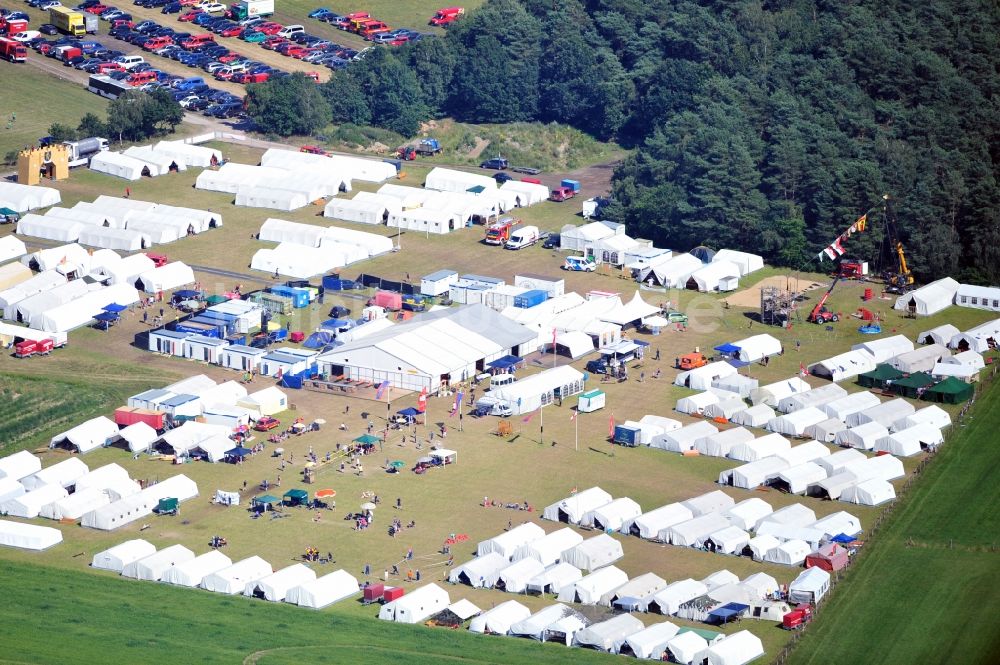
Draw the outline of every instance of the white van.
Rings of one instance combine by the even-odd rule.
[[[124,69],[129,70],[145,62],[144,58],[140,56],[128,55],[123,55],[115,58],[114,62],[120,64]]]
[[[533,245],[538,241],[540,233],[538,227],[534,226],[525,226],[512,232],[509,239],[505,244],[505,248],[511,250],[516,250]]]
[[[283,28],[276,33],[276,36],[288,39],[292,36],[296,34],[304,33],[305,31],[303,25],[288,25]]]
[[[592,272],[596,270],[597,265],[593,258],[586,256],[570,256],[565,258],[562,268],[568,271],[575,271]]]

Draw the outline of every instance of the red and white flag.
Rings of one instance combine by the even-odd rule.
[[[418,397],[417,403],[417,407],[418,411],[422,413],[426,411],[428,391],[426,387],[424,387]]]
[[[801,377],[805,377],[809,375],[809,371],[803,363],[800,363],[800,375]]]
[[[577,412],[576,411],[572,411],[571,413],[570,420],[571,422],[575,421],[577,416]]]
[[[613,438],[615,430],[615,419],[612,413],[609,418],[609,427],[608,434],[609,438]]]

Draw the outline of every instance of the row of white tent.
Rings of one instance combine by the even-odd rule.
[[[898,297],[893,308],[899,311],[909,311],[922,316],[932,315],[945,309],[952,304],[959,306],[992,311],[1000,311],[1000,288],[965,284],[961,284],[949,277],[945,277]]]
[[[835,382],[853,378],[861,374],[875,369],[876,365],[885,363],[906,374],[921,372],[932,373],[943,364],[967,365],[976,370],[981,369],[984,365],[978,356],[1000,341],[1000,319],[977,326],[965,332],[961,332],[949,323],[918,334],[917,340],[924,345],[915,348],[912,342],[900,334],[854,345],[851,350],[811,365],[808,370],[813,375],[829,379]],[[956,349],[965,354],[961,359],[952,359],[951,349]]]
[[[924,344],[946,346],[951,349],[959,351],[955,356],[961,356],[964,364],[975,363],[971,359],[971,354],[979,355],[1000,345],[1000,319],[994,319],[975,326],[963,332],[951,324],[943,324],[929,330],[923,331],[917,336],[917,343]]]
[[[337,227],[323,227],[271,218],[264,222],[258,235],[259,240],[279,243],[276,248],[258,250],[254,255],[251,262],[252,269],[305,279],[360,261],[393,251],[392,239],[375,234]]]
[[[56,205],[61,202],[61,195],[58,189],[47,187],[19,184],[2,180],[0,184],[0,208],[9,208],[18,213],[24,213],[30,210]]]
[[[222,162],[222,153],[217,150],[180,141],[162,141],[154,145],[134,146],[121,152],[105,151],[98,152],[90,160],[89,169],[131,181],[139,180],[142,176],[153,177],[164,175],[174,171],[184,171],[189,167],[205,167]]]
[[[219,551],[214,549],[197,557],[190,549],[178,544],[158,550],[150,543],[142,539],[127,541],[93,556],[92,568],[114,571],[128,578],[150,581],[158,581],[190,588],[199,587],[210,591],[232,595],[241,594],[274,602],[286,602],[304,607],[319,609],[359,593],[358,579],[341,569],[321,577],[304,564],[295,564],[274,572],[270,564],[259,557],[253,556],[235,563]]]

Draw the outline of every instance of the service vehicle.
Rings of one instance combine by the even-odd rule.
[[[539,238],[539,231],[538,226],[524,226],[515,230],[511,233],[508,241],[504,244],[504,248],[510,250],[518,250],[535,244]]]
[[[677,360],[677,369],[686,371],[707,365],[709,362],[705,355],[699,352],[698,352],[681,355]]]
[[[565,258],[562,268],[568,271],[575,271],[592,272],[596,270],[597,265],[593,258],[588,256],[570,256]]]
[[[280,425],[280,421],[272,416],[263,416],[255,422],[253,429],[257,431],[265,432],[274,429]]]
[[[562,186],[553,189],[550,194],[549,199],[550,201],[561,202],[568,200],[576,195],[576,191],[569,187]]]
[[[480,168],[498,170],[506,170],[509,166],[508,162],[505,158],[499,157],[489,159],[480,163]]]
[[[444,26],[457,20],[463,16],[465,11],[464,8],[458,7],[447,8],[439,9],[430,19],[428,24],[434,26]]]
[[[241,0],[243,1],[233,3],[230,7],[230,13],[233,19],[240,21],[250,18],[270,16],[275,12],[275,4],[274,0]]]
[[[18,42],[6,37],[0,37],[0,58],[12,62],[25,62],[27,59],[27,47],[22,43]]]
[[[510,239],[512,232],[521,224],[521,220],[509,216],[505,216],[489,226],[486,230],[484,240],[485,244],[500,246],[505,245]]]

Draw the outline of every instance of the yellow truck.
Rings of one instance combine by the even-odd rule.
[[[50,21],[58,30],[76,37],[80,37],[86,35],[86,22],[84,13],[67,7],[58,6],[50,8]]]

